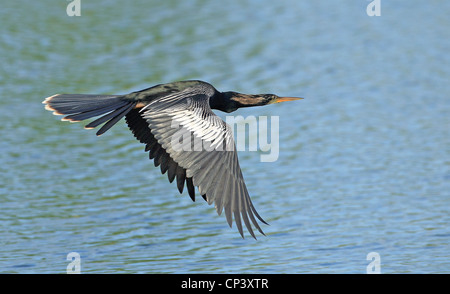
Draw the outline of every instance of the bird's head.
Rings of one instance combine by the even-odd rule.
[[[223,111],[228,112],[228,113],[234,111],[239,108],[245,107],[260,106],[282,102],[298,100],[304,98],[296,97],[280,97],[274,94],[254,94],[256,95],[249,94],[245,94],[234,92],[223,92],[224,104]]]

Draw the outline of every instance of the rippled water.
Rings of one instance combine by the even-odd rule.
[[[66,273],[68,252],[80,253],[82,273],[366,273],[368,252],[377,252],[381,257],[381,273],[449,273],[450,205],[450,68],[449,3],[444,1],[382,1],[381,16],[369,17],[366,12],[367,1],[135,1],[131,4],[81,0],[81,17],[69,17],[65,12],[68,1],[8,1],[0,9],[1,42],[0,103],[1,130],[0,153],[0,273]],[[280,116],[280,155],[276,162],[259,162],[259,152],[240,152],[240,162],[254,205],[271,226],[265,226],[266,237],[241,239],[235,227],[229,229],[223,215],[219,217],[203,200],[192,203],[186,193],[181,196],[152,163],[122,122],[100,138],[76,124],[61,122],[44,109],[40,101],[54,93],[125,93],[160,83],[185,79],[201,79],[210,82],[220,90],[302,96],[306,100],[237,111],[237,115]]]

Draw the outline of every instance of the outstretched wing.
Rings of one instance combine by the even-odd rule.
[[[266,223],[258,214],[251,201],[241,171],[231,129],[222,119],[214,114],[209,105],[209,96],[205,94],[195,94],[189,95],[185,92],[179,92],[153,100],[139,109],[135,109],[127,115],[127,122],[135,135],[140,141],[147,144],[146,150],[150,150],[150,158],[152,158],[152,150],[156,165],[161,164],[161,172],[168,171],[169,181],[177,177],[178,188],[182,191],[185,177],[189,191],[192,185],[198,187],[199,192],[209,204],[214,203],[219,216],[224,209],[228,225],[232,226],[233,215],[238,231],[243,236],[242,222],[244,223],[251,235],[255,237],[251,223],[264,235],[256,219]],[[191,179],[191,184],[187,181]],[[189,194],[193,197],[190,190]]]

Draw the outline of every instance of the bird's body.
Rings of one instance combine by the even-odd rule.
[[[45,108],[57,115],[65,115],[64,120],[75,122],[98,116],[101,116],[84,127],[92,128],[102,125],[96,135],[101,135],[124,117],[131,131],[141,143],[146,144],[145,151],[149,151],[149,157],[154,160],[155,166],[160,166],[162,174],[167,173],[170,182],[176,181],[179,192],[183,193],[185,183],[191,199],[195,200],[195,187],[197,187],[201,196],[210,204],[214,203],[219,216],[224,209],[228,224],[231,226],[233,217],[240,233],[243,237],[242,220],[252,236],[255,237],[250,222],[263,234],[257,220],[266,223],[258,214],[251,201],[240,169],[232,133],[229,126],[211,110],[213,109],[230,112],[242,107],[255,106],[299,99],[297,98],[279,97],[273,94],[247,95],[234,92],[220,92],[208,83],[200,81],[180,81],[172,83],[157,85],[143,90],[124,95],[59,94],[44,99]]]

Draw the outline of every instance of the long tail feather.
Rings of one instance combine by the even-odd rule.
[[[47,110],[52,111],[56,115],[65,115],[62,119],[67,121],[76,122],[99,116],[101,117],[86,125],[86,128],[93,128],[98,126],[104,124],[97,133],[97,135],[101,135],[114,125],[123,117],[135,106],[136,102],[130,102],[122,100],[120,95],[103,95],[81,94],[57,94],[47,98],[43,102]]]

